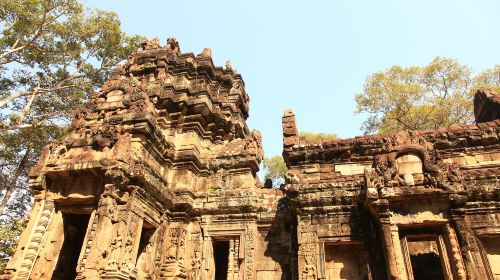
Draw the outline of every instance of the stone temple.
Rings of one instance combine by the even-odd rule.
[[[64,141],[49,144],[44,150],[38,164],[30,172],[30,183],[35,199],[27,227],[20,238],[19,244],[1,279],[86,279],[241,280],[426,279],[435,280],[500,279],[500,96],[490,90],[478,90],[474,100],[476,124],[425,131],[407,131],[389,135],[376,135],[342,139],[309,140],[299,135],[294,114],[290,109],[283,114],[283,155],[288,167],[285,185],[278,189],[265,188],[256,176],[263,154],[260,131],[248,129],[249,100],[242,77],[228,63],[225,68],[213,66],[210,48],[200,54],[182,53],[176,40],[171,37],[165,47],[155,40],[144,43],[142,49],[129,57],[127,64],[117,67],[99,92],[93,94],[86,105],[77,110],[69,134]]]

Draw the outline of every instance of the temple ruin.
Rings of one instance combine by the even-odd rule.
[[[289,170],[281,189],[266,188],[256,176],[263,154],[260,131],[248,129],[249,100],[242,77],[227,63],[225,67],[214,67],[210,49],[204,49],[201,54],[181,53],[178,42],[170,37],[165,47],[155,40],[144,43],[141,50],[131,55],[126,64],[117,67],[106,82],[75,115],[66,140],[48,145],[28,177],[35,199],[27,227],[20,238],[18,248],[0,279],[61,279],[264,280],[369,279],[430,280],[500,279],[500,96],[490,90],[478,90],[474,101],[477,124],[424,131],[407,131],[389,135],[374,135],[343,139],[310,140],[300,136],[293,111],[287,110],[283,116],[283,155]]]

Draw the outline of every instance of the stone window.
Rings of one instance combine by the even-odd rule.
[[[366,260],[362,244],[354,243],[326,243],[324,246],[324,252],[321,252],[323,260],[322,266],[324,275],[324,279],[329,280],[343,279],[356,280],[368,279],[368,272]]]
[[[481,242],[485,252],[490,268],[493,279],[500,280],[500,236],[491,236],[487,237],[481,237]]]
[[[402,248],[409,280],[445,280],[452,279],[452,275],[446,247],[443,238],[440,234],[420,234],[403,234],[401,240],[401,248]]]
[[[423,177],[423,164],[421,158],[417,155],[413,153],[407,153],[397,157],[396,161],[398,174],[403,177],[407,185],[415,185],[415,177],[418,180]]]

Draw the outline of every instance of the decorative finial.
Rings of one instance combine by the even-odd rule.
[[[225,65],[227,70],[231,70],[232,68],[232,64],[230,60],[227,60]]]
[[[160,39],[156,37],[157,38],[155,38],[151,40],[146,41],[142,43],[142,48],[143,50],[147,50],[156,49],[160,47]]]
[[[180,52],[180,49],[179,44],[175,37],[169,37],[167,40],[167,47],[172,51],[176,52]]]
[[[204,48],[201,54],[204,56],[212,57],[212,52],[210,48]]]

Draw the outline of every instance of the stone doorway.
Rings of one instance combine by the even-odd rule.
[[[64,240],[60,252],[57,263],[51,278],[53,280],[63,280],[75,279],[77,275],[76,267],[77,267],[80,254],[90,218],[90,214],[63,214],[63,236]]]
[[[440,234],[406,234],[401,239],[401,249],[402,249],[409,280],[449,280],[453,279],[450,267],[446,246],[442,237]]]
[[[213,244],[214,259],[215,265],[215,280],[227,280],[229,264],[229,241],[215,241]]]
[[[208,262],[205,267],[206,271],[206,275],[203,279],[210,280],[240,280],[240,266],[241,262],[240,255],[240,248],[239,236],[218,236],[209,238],[210,240],[207,253],[207,260]]]
[[[151,275],[153,275],[155,267],[154,268],[155,258],[154,252],[156,249],[154,239],[154,235],[156,228],[150,224],[144,221],[141,231],[136,263],[137,280],[150,279]]]

